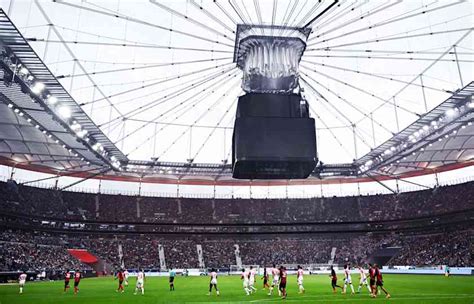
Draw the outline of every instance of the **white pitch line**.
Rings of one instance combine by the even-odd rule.
[[[366,301],[372,298],[368,296],[363,298],[350,298],[352,297],[334,299],[330,300],[326,298],[327,299],[315,299],[313,298],[331,297],[327,295],[322,296],[302,296],[295,298],[287,298],[286,301],[289,302],[328,302],[328,301],[332,302],[355,301]],[[403,300],[421,300],[445,298],[455,298],[459,299],[470,298],[474,298],[474,294],[442,294],[438,295],[434,294],[429,294],[429,296],[425,296],[405,297],[403,296],[390,298],[390,301]],[[250,301],[250,303],[261,302],[266,302],[281,301],[281,298],[271,298],[267,299],[258,299]],[[377,298],[385,298],[383,295]],[[231,303],[240,303],[238,302],[228,302]]]

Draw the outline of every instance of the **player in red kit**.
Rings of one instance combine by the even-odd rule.
[[[75,296],[79,291],[79,288],[78,287],[82,276],[81,275],[80,271],[79,270],[75,270],[77,271],[74,274],[74,292]]]
[[[383,279],[382,274],[380,270],[376,264],[374,265],[375,271],[376,281],[376,285],[374,293],[374,296],[378,295],[377,294],[377,290],[380,286],[380,288],[386,295],[386,298],[390,298],[391,297],[387,290],[383,287]]]
[[[67,292],[68,291],[70,286],[69,287],[69,283],[71,278],[71,273],[67,270],[64,276],[64,292]]]
[[[371,297],[375,297],[376,295],[376,291],[375,293],[376,287],[376,278],[375,269],[372,264],[369,263],[369,283],[371,291]]]
[[[286,268],[282,266],[280,269],[280,280],[279,289],[281,293],[282,297],[282,299],[286,299],[287,295],[286,290],[287,279],[287,275]]]
[[[116,275],[116,279],[118,279],[119,283],[118,289],[115,291],[117,292],[121,291],[123,293],[124,291],[123,282],[125,278],[124,272],[121,268],[117,273]]]
[[[336,291],[336,287],[343,289],[341,286],[337,285],[337,276],[335,271],[332,265],[330,269],[331,270],[331,274],[330,275],[331,279],[331,283],[333,291],[334,294]]]
[[[267,289],[265,288],[270,288],[270,285],[268,284],[269,276],[267,270],[266,266],[265,268],[264,266],[264,271],[262,279],[263,279],[263,290]]]

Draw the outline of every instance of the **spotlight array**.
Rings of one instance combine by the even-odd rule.
[[[92,148],[95,151],[103,157],[107,158],[115,169],[121,170],[122,165],[120,161],[114,156],[109,157],[109,152],[105,150],[101,143],[88,134],[88,131],[83,128],[80,123],[74,119],[74,114],[71,108],[66,104],[61,103],[61,101],[49,91],[47,86],[42,81],[31,74],[27,67],[23,66],[14,55],[9,55],[5,52],[0,53],[0,62],[4,71],[4,82],[6,86],[11,86],[12,82],[17,82],[21,87],[23,93],[30,95],[32,102],[41,101],[61,119],[69,128],[71,132],[81,141],[88,143]],[[8,107],[18,115],[26,119],[29,123],[33,123],[32,118],[15,105],[10,103]],[[61,140],[55,137],[45,129],[36,123],[34,127],[50,138],[52,138],[58,145]],[[70,147],[63,143],[61,146],[71,154],[77,157],[80,155]]]
[[[392,154],[401,153],[412,148],[423,139],[435,132],[446,127],[456,119],[470,112],[474,109],[474,102],[468,99],[468,101],[456,107],[446,110],[444,114],[432,121],[428,124],[424,125],[418,130],[414,132],[403,141],[398,144],[387,149],[382,153],[358,167],[358,174],[364,173],[371,169],[376,165],[379,165],[388,159]],[[435,134],[439,136],[437,140],[440,142],[456,134],[460,128],[464,129],[467,126],[471,126],[473,122],[468,122],[460,124],[443,135],[443,131]],[[411,152],[411,155],[415,156],[416,154],[424,151],[426,145],[422,145]],[[429,143],[428,146],[432,146],[432,143]],[[394,165],[391,162],[389,166]],[[406,156],[402,158],[406,160]]]

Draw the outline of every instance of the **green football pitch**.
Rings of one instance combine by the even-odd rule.
[[[83,279],[80,284],[80,291],[78,295],[73,295],[72,288],[67,294],[63,294],[63,281],[49,282],[27,283],[22,295],[18,295],[18,286],[14,284],[0,285],[0,304],[31,303],[39,304],[44,303],[86,303],[90,304],[103,303],[201,303],[209,302],[234,303],[244,302],[257,303],[282,301],[296,303],[335,303],[342,302],[353,303],[376,302],[419,303],[474,303],[474,276],[454,276],[447,278],[443,276],[413,275],[384,275],[385,286],[393,297],[388,300],[382,295],[375,299],[371,299],[368,295],[367,289],[362,289],[362,293],[353,295],[348,294],[332,293],[329,277],[325,275],[306,275],[304,283],[306,290],[306,294],[298,294],[295,276],[290,276],[288,284],[288,296],[287,300],[282,300],[276,295],[268,296],[266,291],[262,290],[261,279],[258,280],[258,291],[250,296],[245,296],[239,276],[220,276],[218,280],[218,286],[222,295],[218,296],[213,292],[212,296],[207,296],[209,277],[177,277],[175,281],[176,290],[172,293],[168,289],[167,277],[148,277],[145,286],[145,295],[133,295],[135,278],[131,278],[130,286],[126,287],[124,293],[116,293],[117,281],[110,277]],[[358,275],[353,275],[354,282],[358,282]]]

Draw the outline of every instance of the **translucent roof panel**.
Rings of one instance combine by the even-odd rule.
[[[272,25],[294,27],[308,26],[312,29],[300,65],[300,84],[311,107],[311,115],[316,121],[319,159],[325,163],[351,163],[384,142],[445,100],[455,91],[473,80],[473,1],[340,1],[326,11],[332,1],[303,1],[291,0],[269,1],[224,0],[208,1],[189,0],[167,1],[16,1],[0,0],[0,4],[37,53],[83,109],[119,149],[131,160],[149,160],[157,157],[161,161],[185,162],[191,159],[198,163],[219,163],[230,158],[232,132],[237,98],[242,94],[241,83],[242,74],[233,61],[237,24]]]

